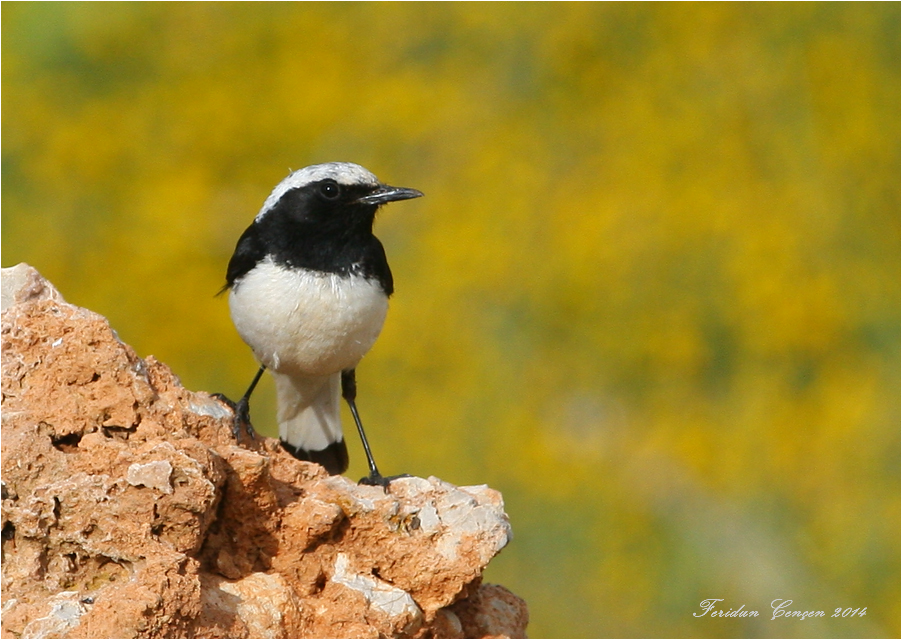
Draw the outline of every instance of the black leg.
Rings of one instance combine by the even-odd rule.
[[[258,383],[266,367],[265,365],[261,365],[246,392],[236,404],[234,408],[235,412],[235,418],[233,424],[233,435],[237,441],[239,437],[241,423],[244,424],[245,430],[250,436],[252,440],[255,440],[255,434],[250,420],[249,409],[249,401],[250,397]]]
[[[379,472],[374,460],[368,441],[365,435],[355,402],[356,396],[356,378],[354,369],[350,369],[342,372],[341,378],[342,388],[342,394],[349,406],[364,448],[370,472],[368,476],[362,479],[359,483],[373,485],[380,485],[387,489],[389,479],[385,479]]]

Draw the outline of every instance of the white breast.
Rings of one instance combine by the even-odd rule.
[[[229,300],[232,319],[240,335],[253,350],[260,362],[275,371],[313,376],[329,375],[354,367],[372,346],[380,332],[387,312],[388,300],[378,283],[359,276],[342,277],[337,275],[293,270],[275,264],[267,258],[248,272],[230,292]]]

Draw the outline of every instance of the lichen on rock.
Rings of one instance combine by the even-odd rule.
[[[399,478],[388,489],[358,485],[286,454],[275,439],[235,442],[231,433],[232,410],[209,394],[186,390],[167,366],[150,357],[142,359],[118,338],[102,315],[71,305],[32,268],[21,264],[2,273],[2,467],[3,637],[524,637],[528,617],[525,603],[501,586],[481,584],[483,568],[510,541],[511,531],[500,494],[486,486],[458,487],[434,478]]]

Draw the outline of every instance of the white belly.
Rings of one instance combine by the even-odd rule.
[[[276,265],[268,259],[249,271],[230,292],[229,301],[232,319],[240,335],[253,350],[259,361],[274,371],[315,376],[329,375],[354,367],[373,345],[382,328],[388,305],[387,298],[377,282],[359,276],[341,277],[337,275],[295,271]]]

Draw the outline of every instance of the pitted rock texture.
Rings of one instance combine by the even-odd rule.
[[[32,268],[21,264],[2,273],[2,634],[4,638],[98,637],[526,637],[527,605],[501,586],[480,584],[484,566],[510,541],[511,531],[500,494],[486,486],[456,487],[435,478],[403,478],[393,481],[388,492],[327,474],[320,466],[295,460],[272,439],[233,441],[230,408],[208,394],[187,391],[165,365],[150,357],[142,360],[119,339],[102,316],[69,304]]]

